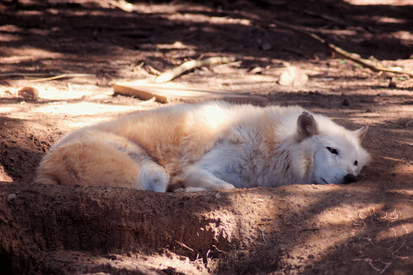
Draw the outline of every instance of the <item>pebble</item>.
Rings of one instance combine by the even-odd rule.
[[[390,82],[388,87],[391,88],[397,88],[397,83],[392,81]]]
[[[348,98],[344,98],[343,102],[342,100],[342,105],[345,106],[350,106],[350,100]]]
[[[272,49],[272,45],[269,43],[264,43],[264,45],[263,43],[261,47],[262,49],[262,50],[266,51]]]
[[[14,194],[9,194],[7,197],[8,200],[10,201],[16,198],[16,194],[12,193]]]
[[[37,100],[39,96],[39,92],[36,88],[27,86],[23,88],[18,91],[18,95],[21,96],[26,99],[37,101]]]

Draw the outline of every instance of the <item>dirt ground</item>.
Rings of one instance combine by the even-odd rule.
[[[403,74],[377,73],[330,53],[320,44],[307,36],[277,27],[273,20],[304,27],[343,49],[371,60],[380,60],[384,66],[413,70],[413,7],[409,0],[373,0],[205,1],[137,1],[130,5],[121,1],[68,1],[23,0],[0,2],[0,267],[2,274],[321,274],[413,274],[413,79]],[[324,114],[352,130],[369,124],[369,131],[362,145],[373,155],[373,162],[361,172],[359,182],[349,185],[311,185],[165,194],[109,188],[75,188],[59,186],[30,185],[40,159],[61,136],[72,129],[129,113],[158,107],[164,104],[123,96],[113,96],[114,83],[155,78],[156,71],[163,72],[192,59],[201,59],[213,56],[235,57],[237,62],[194,69],[172,81],[184,87],[258,95],[267,99],[266,103],[250,101],[262,105],[301,105],[310,110]],[[301,69],[310,79],[302,86],[282,86],[278,81],[286,62]],[[18,91],[25,87],[37,88],[39,94],[37,101]],[[62,74],[69,76],[57,79],[40,79]]]

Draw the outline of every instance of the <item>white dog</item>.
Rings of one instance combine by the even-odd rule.
[[[234,105],[224,102],[208,102],[203,104],[170,106],[153,110],[136,113],[116,120],[82,128],[70,133],[51,148],[49,153],[43,157],[37,172],[36,183],[90,186],[111,186],[163,192],[182,187],[189,191],[212,189],[225,189],[264,186],[271,187],[295,184],[343,184],[355,182],[362,167],[368,163],[370,156],[360,143],[369,127],[366,126],[354,131],[347,130],[322,115],[312,114],[298,106],[286,107],[256,107],[249,105]]]

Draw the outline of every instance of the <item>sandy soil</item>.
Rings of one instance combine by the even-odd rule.
[[[131,7],[120,1],[111,1],[125,9],[134,8],[131,12],[116,8],[107,1],[75,1],[3,1],[0,6],[0,268],[7,274],[411,274],[413,267],[413,80],[404,74],[377,73],[331,54],[311,38],[275,26],[271,20],[302,26],[344,49],[371,60],[380,60],[383,65],[413,71],[413,35],[411,31],[413,6],[407,1],[380,0],[320,1],[207,1],[137,2]],[[309,185],[191,193],[157,193],[108,188],[82,188],[35,186],[30,184],[39,160],[60,137],[72,129],[129,113],[158,107],[163,104],[122,96],[113,96],[113,83],[155,78],[154,71],[163,72],[187,61],[212,56],[236,57],[237,62],[194,69],[176,79],[172,83],[186,87],[258,95],[267,99],[266,105],[301,105],[312,111],[322,113],[352,130],[367,124],[370,128],[363,144],[373,156],[373,162],[361,172],[359,182],[346,186],[329,185],[321,186]],[[309,75],[307,84],[299,86],[282,86],[278,82],[286,61]],[[37,101],[19,92],[24,87],[36,88],[40,94]],[[62,74],[82,74],[81,76],[39,81],[39,79]]]

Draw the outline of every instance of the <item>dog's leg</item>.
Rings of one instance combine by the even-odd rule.
[[[190,167],[186,172],[183,179],[185,190],[190,192],[195,191],[202,191],[208,189],[231,189],[235,188],[233,185],[220,179],[210,172],[204,169],[197,167]]]
[[[147,190],[159,192],[165,192],[167,188],[169,177],[166,172],[164,168],[158,164],[152,161],[145,161],[140,163],[139,162],[140,168],[139,179],[139,183],[143,190]]]
[[[251,178],[252,174],[248,174],[249,168],[246,160],[246,156],[252,147],[245,143],[239,143],[235,144],[231,143],[223,143],[221,144],[217,144],[214,149],[207,153],[198,161],[194,163],[185,169],[184,176],[182,182],[186,189],[191,191],[196,190],[197,192],[199,188],[210,189],[232,189],[236,187],[243,187],[247,185],[243,178],[244,177]]]

